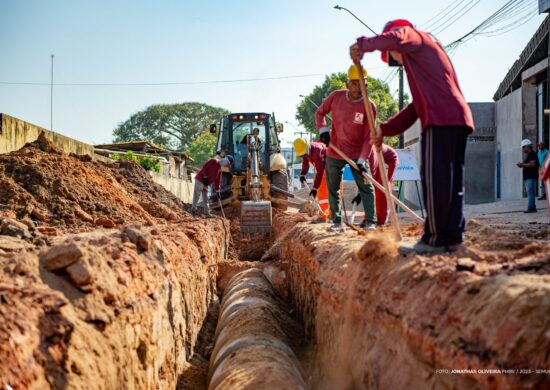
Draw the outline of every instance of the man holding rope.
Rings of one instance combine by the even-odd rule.
[[[378,147],[383,143],[383,136],[391,136],[403,133],[420,117],[422,127],[421,152],[422,157],[421,172],[424,199],[427,209],[424,233],[420,241],[412,245],[402,245],[400,249],[401,253],[433,253],[455,250],[462,243],[465,224],[463,212],[464,190],[464,166],[466,138],[474,129],[472,114],[461,92],[452,63],[439,42],[430,34],[417,30],[409,21],[400,19],[388,22],[381,35],[372,38],[360,37],[350,48],[351,59],[355,62],[360,62],[364,52],[382,51],[382,61],[387,62],[390,57],[405,68],[413,100],[408,106],[388,121],[381,124],[371,142]]]
[[[373,185],[363,179],[363,172],[370,174],[368,161],[372,151],[370,140],[370,133],[359,81],[360,73],[354,64],[348,70],[347,90],[338,90],[331,93],[318,108],[315,115],[316,124],[320,134],[320,141],[328,146],[332,142],[356,163],[361,172],[352,170],[352,174],[359,189],[359,193],[366,213],[366,221],[365,230],[373,230],[376,226],[375,201]],[[340,207],[340,186],[343,170],[347,162],[330,148],[327,150],[326,165],[326,176],[329,193],[329,204],[334,224],[329,228],[329,232],[342,232],[343,230]],[[330,113],[332,114],[332,126],[329,130],[325,117]],[[376,106],[370,101],[372,111],[376,113]],[[366,71],[363,70],[362,75],[366,76]]]

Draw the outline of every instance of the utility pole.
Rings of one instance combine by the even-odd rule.
[[[50,130],[53,131],[53,85],[54,65],[54,54],[51,54],[51,77],[50,90],[51,94],[50,99]]]
[[[404,106],[404,81],[403,66],[400,66],[398,71],[399,83],[399,96],[398,101],[399,111],[403,110]],[[401,149],[405,148],[404,147],[404,135],[402,132],[399,136],[399,140],[398,147]]]

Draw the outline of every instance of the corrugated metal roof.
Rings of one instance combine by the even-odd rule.
[[[493,98],[495,101],[500,99],[511,92],[521,87],[521,78],[522,72],[546,58],[548,57],[548,36],[550,25],[550,16],[547,16],[541,24],[518,58],[514,63],[499,86]]]

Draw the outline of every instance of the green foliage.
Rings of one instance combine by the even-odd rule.
[[[114,142],[125,142],[139,140],[144,140],[172,150],[183,150],[189,146],[193,140],[209,125],[216,122],[229,112],[225,109],[195,102],[165,105],[154,105],[134,114],[126,121],[118,125],[113,132]]]
[[[149,171],[153,171],[157,173],[160,173],[161,169],[161,162],[157,159],[155,159],[147,157],[143,157],[139,156],[138,158],[137,156],[137,161],[145,170]]]
[[[217,139],[216,135],[211,134],[207,129],[201,133],[192,141],[190,145],[185,151],[186,154],[194,159],[194,166],[200,167],[207,161],[211,158],[215,150]]]
[[[326,77],[323,83],[315,87],[312,92],[303,99],[299,104],[297,108],[296,118],[308,131],[313,132],[317,131],[315,123],[315,112],[317,108],[312,102],[318,105],[332,92],[339,89],[346,89],[347,74],[342,72],[332,74]],[[368,85],[369,97],[373,100],[377,107],[377,118],[380,122],[386,120],[397,113],[397,104],[390,93],[389,86],[385,83],[372,77],[368,77]]]
[[[137,161],[137,158],[133,151],[127,151],[123,156],[125,160],[132,161]]]
[[[119,161],[120,159],[120,155],[117,153],[113,153],[109,155],[109,158],[115,161]]]

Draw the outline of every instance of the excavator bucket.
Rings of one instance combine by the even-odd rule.
[[[270,234],[272,229],[272,207],[270,201],[258,200],[260,201],[243,201],[241,207],[241,216],[240,225],[242,233],[251,234],[261,233]]]

